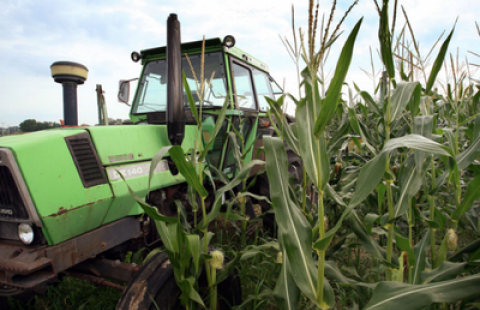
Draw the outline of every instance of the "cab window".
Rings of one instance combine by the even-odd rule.
[[[250,71],[246,68],[235,63],[233,63],[234,86],[235,90],[236,100],[239,108],[246,109],[251,109],[256,110],[256,101],[255,96],[253,90],[252,79]]]
[[[253,69],[253,73],[259,104],[260,111],[266,112],[269,107],[265,97],[269,97],[270,98],[275,99],[271,86],[270,78],[267,74],[257,69]]]

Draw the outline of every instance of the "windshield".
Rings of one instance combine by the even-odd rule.
[[[145,67],[142,78],[139,83],[138,90],[134,102],[133,113],[136,114],[166,111],[167,101],[167,84],[166,59],[149,61]],[[223,106],[226,95],[226,80],[223,57],[221,52],[205,53],[204,76],[205,85],[204,98],[204,107],[219,107]],[[200,83],[201,75],[201,54],[188,55],[194,71],[194,74],[185,56],[182,59],[182,70],[185,71],[186,78],[194,99],[198,106],[200,101],[197,92]],[[188,108],[188,103],[184,91],[184,102]]]

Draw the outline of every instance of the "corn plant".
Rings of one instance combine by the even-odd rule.
[[[244,141],[241,133],[231,124],[232,131],[227,134],[233,146],[233,154],[236,164],[236,169],[233,179],[211,166],[205,164],[205,160],[225,120],[230,103],[227,98],[221,110],[217,115],[217,119],[212,133],[208,141],[202,141],[203,125],[202,109],[205,85],[203,74],[203,51],[202,53],[200,76],[200,82],[197,86],[197,95],[200,100],[199,109],[196,105],[184,73],[183,74],[183,83],[190,108],[197,123],[197,135],[194,148],[185,153],[181,146],[168,146],[163,148],[153,157],[150,168],[149,181],[151,181],[155,168],[164,157],[168,156],[174,163],[179,172],[184,178],[189,187],[189,198],[194,214],[194,227],[187,221],[185,208],[179,201],[175,201],[178,210],[176,218],[167,217],[159,213],[158,209],[140,198],[128,187],[131,194],[148,215],[153,219],[164,246],[164,250],[167,254],[174,269],[175,280],[182,293],[180,297],[183,306],[187,309],[195,309],[199,305],[204,308],[217,309],[217,286],[231,274],[240,261],[245,260],[258,253],[264,248],[277,247],[276,243],[269,243],[258,248],[254,247],[243,248],[228,264],[224,264],[224,256],[223,252],[210,245],[214,233],[209,231],[210,223],[217,218],[225,198],[229,194],[234,198],[226,203],[228,211],[225,218],[242,221],[242,237],[241,246],[246,247],[246,225],[248,221],[245,214],[247,197],[251,196],[257,199],[267,199],[248,192],[250,172],[255,165],[264,165],[263,161],[255,160],[245,163],[245,159],[253,145],[253,141]],[[199,279],[202,273],[202,263],[207,278],[209,303],[204,302],[203,297],[199,293]],[[214,196],[208,210],[205,201],[209,194],[205,186],[209,182],[215,188],[214,175],[224,184],[221,188],[214,189]],[[240,216],[233,216],[230,211],[233,205],[240,205],[241,212]],[[242,187],[241,191],[235,196],[234,191],[238,186]],[[190,64],[195,80],[198,81],[194,69]],[[201,218],[197,216],[197,211],[201,211]],[[236,140],[240,136],[240,144]],[[197,197],[199,202],[197,206]]]
[[[452,262],[461,260],[462,255],[453,255],[448,252],[457,249],[457,225],[479,197],[478,177],[471,177],[472,173],[479,175],[474,160],[479,156],[476,115],[465,116],[458,113],[465,107],[478,111],[478,93],[471,87],[454,86],[461,99],[448,105],[453,107],[454,130],[439,127],[438,112],[441,101],[459,97],[442,98],[433,88],[453,34],[453,29],[443,43],[430,72],[425,71],[426,63],[420,63],[425,79],[425,87],[403,71],[404,59],[398,62],[401,82],[397,82],[394,54],[398,58],[392,43],[394,24],[390,27],[388,13],[388,1],[383,1],[382,7],[378,6],[380,21],[379,31],[380,53],[386,72],[379,88],[379,99],[360,89],[357,96],[350,95],[351,104],[343,106],[340,97],[340,86],[343,82],[342,73],[346,74],[350,60],[346,51],[353,48],[354,32],[358,30],[359,22],[345,45],[325,97],[318,86],[316,58],[303,53],[307,68],[302,72],[304,97],[296,101],[296,118],[302,125],[288,125],[282,113],[283,98],[270,102],[272,114],[277,121],[276,127],[279,138],[264,139],[272,204],[279,229],[278,241],[285,259],[276,290],[277,303],[286,309],[295,309],[301,292],[320,308],[332,308],[334,296],[327,278],[350,285],[374,288],[371,300],[364,307],[370,309],[388,309],[403,306],[419,309],[434,303],[441,303],[476,297],[478,293],[471,285],[478,285],[479,276],[469,275],[464,262]],[[326,268],[325,253],[334,237],[345,223],[349,225],[346,234],[353,232],[365,251],[385,267],[385,282],[367,283],[353,280]],[[288,179],[288,164],[285,153],[284,142],[301,156],[309,183],[313,183],[317,200],[311,209],[305,207],[308,193],[303,191],[304,198],[299,200]],[[353,133],[357,136],[351,139],[364,154],[352,154],[353,158],[340,165],[342,156],[337,156],[335,168],[330,168],[330,158],[337,153],[339,145],[345,145],[346,133]],[[329,229],[325,230],[325,205],[335,205],[342,209],[342,214]],[[440,192],[446,193],[453,207],[439,206],[437,197]],[[469,253],[474,260],[478,243],[473,242],[459,253]],[[332,121],[342,124],[333,135],[329,131]],[[341,177],[334,187],[330,176],[336,176],[339,167]],[[387,240],[372,238],[372,231],[384,234]],[[345,112],[345,117],[333,119],[336,111]],[[297,55],[296,49],[289,47],[293,56]],[[315,25],[315,16],[311,13],[311,19]]]
[[[204,186],[205,174],[204,160],[212,144],[224,121],[229,104],[227,99],[219,114],[211,139],[203,145],[200,136],[202,132],[202,110],[205,85],[205,81],[203,77],[204,49],[204,44],[202,49],[201,72],[201,84],[198,88],[197,94],[200,99],[200,109],[197,108],[184,73],[183,74],[183,82],[191,111],[197,123],[197,130],[198,134],[194,148],[188,156],[180,146],[168,146],[161,149],[152,159],[149,176],[149,185],[156,167],[163,158],[168,155],[175,164],[178,170],[188,183],[194,213],[194,225],[197,229],[197,196],[200,198],[202,221],[198,226],[198,230],[202,232],[202,237],[192,229],[185,216],[185,211],[180,202],[176,201],[178,218],[162,216],[158,210],[136,195],[126,183],[131,194],[148,215],[154,220],[159,234],[174,270],[175,280],[182,292],[180,298],[185,309],[196,309],[195,302],[205,308],[203,300],[199,293],[198,281],[202,272],[201,266],[203,263],[209,287],[210,309],[216,309],[217,296],[216,292],[217,278],[217,271],[223,263],[222,254],[217,251],[210,251],[209,244],[213,234],[208,232],[208,224],[215,216],[208,215],[205,200],[209,194]],[[212,211],[218,212],[222,193],[215,197],[215,206]],[[195,71],[192,66],[192,71],[196,81]]]

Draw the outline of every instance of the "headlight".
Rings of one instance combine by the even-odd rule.
[[[20,223],[18,227],[18,234],[21,241],[26,245],[28,245],[32,243],[34,239],[34,233],[33,228],[29,225],[24,223]]]

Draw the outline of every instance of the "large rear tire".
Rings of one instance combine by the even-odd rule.
[[[150,259],[137,273],[128,285],[117,305],[117,310],[142,310],[146,309],[175,310],[183,309],[180,303],[179,297],[181,292],[174,279],[174,271],[165,253],[159,253]],[[224,281],[218,285],[218,305],[217,309],[224,310],[228,310],[241,303],[241,284],[238,276],[234,273]],[[200,294],[207,291],[208,285],[205,276],[201,276],[199,280]]]

